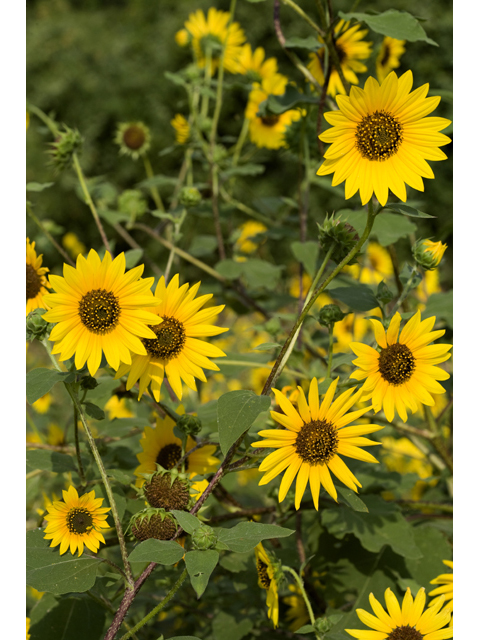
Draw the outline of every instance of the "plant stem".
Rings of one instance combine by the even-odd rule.
[[[335,46],[334,35],[331,29],[321,0],[316,0],[317,10],[318,8],[321,23],[325,34],[324,42],[327,47],[329,56],[333,64],[336,69],[343,87],[346,95],[349,95],[350,86],[345,77],[342,69],[337,50]]]
[[[156,186],[150,187],[150,192],[155,203],[158,209],[164,212],[165,208],[158,190]],[[147,155],[143,155],[143,160],[146,173],[148,178],[153,178],[154,176],[153,168]]]
[[[394,315],[412,289],[413,287],[413,283],[418,273],[417,267],[415,264],[412,269],[412,272],[403,290],[395,304],[388,315],[385,319],[386,320],[394,316]]]
[[[326,378],[330,378],[332,362],[333,354],[333,337],[334,323],[332,323],[328,326],[329,334],[329,341],[328,360],[327,365]]]
[[[79,443],[78,424],[78,411],[76,406],[74,403],[74,426],[75,446],[78,468],[82,486],[85,487],[86,485],[86,480],[83,465],[81,458]]]
[[[118,223],[113,225],[114,230],[134,249],[141,249],[143,252],[143,249],[125,229]],[[145,262],[149,265],[155,275],[159,276],[161,275],[161,271],[157,265],[145,255],[144,258]]]
[[[233,167],[237,166],[240,155],[242,149],[248,132],[249,126],[249,121],[246,117],[244,119],[242,127],[238,140],[234,148],[234,152],[232,162]]]
[[[175,247],[172,241],[172,246],[167,263],[164,274],[166,284],[168,284],[169,276],[175,253]],[[171,239],[176,241],[182,225],[186,217],[187,212],[185,207],[178,221],[174,225],[174,231]]]
[[[158,614],[175,595],[181,586],[188,574],[187,569],[185,568],[179,578],[165,598],[149,613],[138,623],[128,632],[119,640],[126,640],[129,638],[152,618]]]
[[[311,625],[314,626],[315,624],[315,617],[308,597],[304,588],[303,581],[300,577],[294,570],[287,566],[282,566],[282,570],[291,574],[294,578],[299,588],[305,603],[308,613],[310,620]],[[317,631],[315,631],[316,638],[321,639]]]
[[[75,266],[75,264],[70,257],[56,241],[50,233],[44,226],[35,214],[29,202],[27,202],[26,209],[28,214],[57,250],[66,262],[72,266]]]
[[[290,7],[321,36],[324,37],[325,33],[299,6],[292,0],[282,0],[283,4]]]

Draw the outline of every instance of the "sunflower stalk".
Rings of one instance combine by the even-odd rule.
[[[328,360],[327,365],[326,378],[330,378],[332,364],[333,352],[333,337],[334,323],[331,323],[328,328],[329,334],[329,339]]]
[[[310,620],[311,625],[315,628],[315,617],[313,613],[312,607],[304,587],[303,581],[297,573],[293,569],[289,567],[284,565],[282,567],[282,571],[289,573],[293,576],[296,582],[304,600],[308,613]],[[320,635],[316,629],[314,629],[315,636],[318,640],[322,640]]]
[[[65,261],[71,266],[75,266],[75,264],[70,257],[64,250],[56,241],[50,233],[39,219],[35,214],[29,202],[27,200],[26,207],[27,213],[49,240]]]
[[[162,200],[158,190],[156,186],[150,186],[150,192],[153,199],[157,208],[163,212],[165,212],[165,208]],[[153,169],[150,161],[146,153],[143,158],[144,165],[147,177],[150,179],[154,177]]]
[[[416,265],[414,265],[411,272],[410,276],[401,293],[398,299],[388,315],[385,319],[386,320],[394,316],[397,311],[403,303],[408,295],[414,287],[414,283],[416,278],[418,274],[418,270]]]
[[[81,480],[81,484],[83,488],[86,486],[86,479],[82,461],[81,458],[78,429],[78,411],[76,406],[74,403],[74,426],[75,448],[76,453],[79,475]]]

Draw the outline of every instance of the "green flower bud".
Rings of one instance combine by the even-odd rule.
[[[142,216],[147,211],[148,207],[147,202],[140,191],[133,189],[126,189],[118,198],[118,207],[119,211],[130,216],[131,223],[134,223],[136,219]]]
[[[415,262],[426,270],[435,270],[439,265],[444,253],[447,248],[447,244],[443,244],[439,241],[435,243],[428,239],[420,239],[412,246],[412,252]]]
[[[43,320],[42,316],[45,312],[45,309],[37,308],[29,313],[26,319],[26,340],[32,341],[35,339],[42,340],[48,336],[53,325]]]
[[[198,434],[202,430],[202,425],[201,420],[197,417],[189,414],[185,414],[178,419],[176,426],[183,434],[193,436]]]
[[[318,316],[318,320],[321,325],[327,327],[341,321],[348,314],[344,314],[338,306],[334,304],[330,304],[324,306],[319,312]]]
[[[316,619],[314,627],[319,634],[324,634],[331,630],[334,625],[333,621],[326,617],[322,618],[320,618]]]
[[[59,132],[57,139],[51,145],[49,152],[51,156],[51,162],[59,173],[70,166],[72,162],[73,154],[80,151],[83,141],[83,139],[77,129],[71,129],[64,124],[64,130]]]
[[[329,219],[326,215],[323,225],[319,225],[319,242],[322,249],[326,252],[332,250],[330,257],[337,265],[344,259],[353,248],[358,241],[359,237],[355,229],[349,224],[338,219],[334,219],[333,214]],[[351,265],[356,262],[356,258],[352,258],[347,264]]]
[[[203,524],[194,531],[192,535],[192,540],[193,544],[196,549],[204,550],[213,548],[216,544],[218,540],[217,536],[213,528],[207,525]]]
[[[81,382],[81,388],[84,390],[91,390],[95,389],[98,385],[98,384],[97,380],[93,377],[89,375],[86,375],[82,377]]]
[[[180,202],[183,206],[188,207],[192,207],[198,205],[202,199],[202,197],[198,189],[191,187],[183,187],[180,193]]]

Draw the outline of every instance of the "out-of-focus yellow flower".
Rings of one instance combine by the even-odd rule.
[[[363,259],[363,265],[355,264],[351,266],[344,267],[343,272],[350,273],[354,279],[358,279],[361,283],[370,284],[377,284],[391,276],[393,273],[393,268],[390,256],[387,250],[379,244],[374,242],[370,242],[367,248],[366,253]]]
[[[188,31],[184,28],[176,32],[175,37],[175,41],[178,45],[182,47],[186,47],[191,41],[191,37]]]
[[[300,282],[298,276],[293,276],[290,281],[289,288],[289,292],[291,296],[298,299],[300,292]],[[321,293],[316,300],[313,307],[319,309],[326,305],[334,303],[332,299],[327,293]],[[302,276],[302,296],[304,300],[312,284],[312,280],[310,276],[304,272]]]
[[[441,292],[439,273],[436,269],[432,271],[426,271],[423,279],[416,289],[417,298],[421,301],[420,302],[417,307],[422,312],[426,307],[427,300],[432,294]]]
[[[235,250],[239,251],[242,253],[249,254],[253,253],[264,240],[265,239],[256,237],[267,231],[267,227],[262,223],[255,221],[249,221],[240,226],[241,234],[235,244]]]
[[[108,412],[108,419],[112,420],[116,418],[124,418],[133,417],[134,413],[128,408],[127,402],[125,398],[120,398],[119,399],[117,395],[113,395],[108,401],[105,405],[104,409]]]
[[[400,58],[405,51],[405,40],[400,40],[386,36],[383,41],[378,55],[376,61],[376,70],[377,78],[380,83],[385,79],[390,72],[400,66]]]
[[[261,83],[275,75],[278,71],[276,58],[269,58],[265,60],[265,51],[262,47],[258,47],[254,52],[250,44],[246,44],[242,47],[237,59],[237,73],[244,75],[253,82],[257,82]]]
[[[29,588],[28,586],[31,596],[36,600],[40,600],[44,594],[46,592],[41,592],[34,588],[29,586]]]
[[[50,393],[47,393],[32,404],[32,406],[37,413],[44,414],[48,411],[52,401],[52,397]]]
[[[61,500],[53,491],[51,499],[45,492],[42,492],[43,500],[43,508],[38,508],[36,509],[36,513],[40,516],[42,516],[47,509],[53,502]],[[39,596],[43,595],[43,592],[36,592],[42,594]]]
[[[190,127],[188,122],[186,118],[181,114],[176,114],[170,122],[175,131],[176,142],[180,144],[184,144],[188,141],[190,134]]]
[[[430,477],[433,472],[433,468],[425,454],[406,437],[397,438],[386,436],[381,438],[382,444],[382,454],[383,462],[390,471],[394,471],[403,474],[414,473],[422,479]],[[438,480],[434,479],[427,483],[422,480],[417,482],[407,497],[413,500],[420,500],[422,495],[428,486],[435,486]],[[393,495],[389,492],[385,492],[385,498],[393,498]]]
[[[51,423],[48,427],[47,443],[52,445],[57,446],[65,444],[64,431],[59,425],[55,423]]]
[[[362,315],[354,314],[348,314],[340,321],[334,324],[333,335],[336,340],[333,346],[333,353],[348,352],[350,342],[359,340],[360,342],[368,331],[370,327],[370,323]],[[374,309],[369,315],[377,315],[381,318],[381,313],[379,309],[378,309],[378,315]]]
[[[412,249],[412,253],[415,260],[421,267],[428,271],[436,269],[439,265],[446,249],[447,249],[447,245],[440,242],[442,241],[434,242],[428,239],[420,240],[415,243]]]
[[[86,246],[81,242],[76,234],[72,232],[67,232],[62,239],[62,244],[75,261],[79,254],[86,254],[87,250]]]
[[[253,469],[249,469],[240,471],[236,473],[237,482],[240,487],[244,487],[252,481],[258,480],[258,476],[259,472],[258,467]]]

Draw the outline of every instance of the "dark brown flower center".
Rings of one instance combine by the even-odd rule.
[[[118,298],[114,294],[103,289],[90,290],[86,295],[84,295],[79,304],[79,313],[81,321],[87,328],[91,332],[97,334],[105,334],[110,332],[115,328],[118,323],[121,311]]]
[[[339,441],[337,429],[331,424],[324,420],[320,421],[315,420],[302,426],[297,436],[295,444],[296,452],[303,461],[311,465],[325,464],[333,457],[338,449],[338,445]]]
[[[74,508],[69,511],[66,518],[68,530],[72,533],[82,535],[92,530],[93,520],[91,513],[86,508]]]
[[[161,448],[158,454],[155,462],[167,470],[175,468],[182,456],[182,450],[180,445],[172,443]],[[188,468],[188,457],[185,461],[185,470],[189,469]]]
[[[395,343],[382,350],[379,357],[379,370],[384,380],[393,385],[398,386],[408,381],[411,377],[415,369],[415,359],[409,348],[403,344]]]
[[[388,635],[387,640],[423,640],[424,637],[418,630],[408,625],[404,626],[397,627]]]
[[[339,59],[340,65],[344,62],[347,57],[346,51],[343,48],[338,42],[335,42],[335,49],[337,53]]]
[[[144,144],[146,139],[145,132],[142,127],[140,127],[137,125],[131,125],[123,132],[123,142],[129,149],[134,150],[138,150]]]
[[[26,264],[26,300],[30,299],[35,298],[40,291],[42,284],[41,278],[33,266],[29,264]]]
[[[186,341],[186,335],[184,327],[182,323],[174,318],[164,316],[162,323],[148,327],[157,335],[156,339],[141,339],[148,353],[153,357],[164,360],[169,360],[179,355],[183,349]]]
[[[271,580],[268,574],[268,565],[258,558],[256,565],[259,578],[262,587],[268,590],[271,584]]]
[[[373,161],[383,161],[397,153],[403,139],[402,133],[403,129],[402,125],[395,117],[384,111],[376,111],[372,114],[365,116],[357,126],[355,137],[357,148],[363,157]]]
[[[270,127],[274,126],[279,120],[279,116],[271,114],[272,115],[268,115],[261,117],[261,120],[264,125]]]
[[[385,66],[389,60],[390,56],[390,47],[387,45],[385,45],[383,55],[380,61],[380,66]]]

